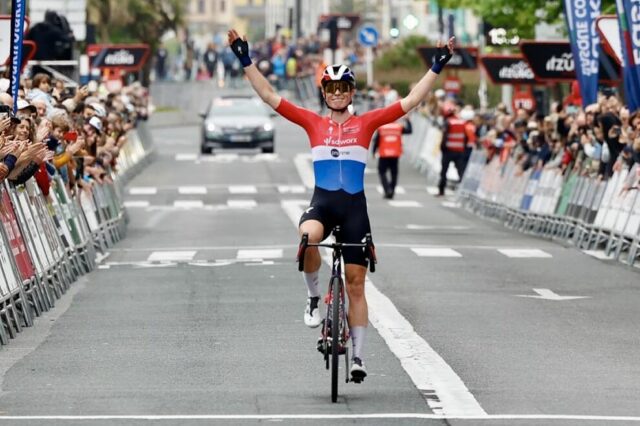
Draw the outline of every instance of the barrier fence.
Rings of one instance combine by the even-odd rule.
[[[638,185],[640,178],[640,164],[635,164],[631,169],[625,168],[615,172],[609,180],[604,181],[575,172],[562,174],[558,168],[521,171],[512,158],[503,162],[496,156],[488,162],[485,151],[474,149],[464,175],[457,188],[457,196],[464,207],[475,213],[502,223],[512,229],[546,238],[563,240],[583,250],[603,250],[606,256],[633,266],[640,257],[640,192]],[[440,143],[443,135],[430,121],[417,114],[413,114],[414,133],[405,143],[406,160],[433,179],[440,174]]]
[[[45,197],[32,178],[23,185],[14,186],[5,180],[0,186],[0,343],[4,345],[25,327],[32,326],[35,318],[50,310],[76,279],[95,269],[97,252],[105,252],[126,234],[126,212],[123,207],[122,186],[148,161],[153,150],[146,125],[143,121],[136,129],[129,132],[127,142],[120,151],[117,171],[110,171],[112,183],[94,184],[90,190],[81,190],[73,197],[59,175],[52,177],[49,196]]]

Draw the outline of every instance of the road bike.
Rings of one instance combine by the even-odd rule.
[[[340,228],[336,227],[331,231],[336,241],[332,243],[309,243],[308,233],[303,234],[299,247],[297,257],[299,271],[303,271],[305,251],[309,247],[326,247],[332,249],[332,268],[328,291],[324,299],[327,311],[321,330],[321,338],[318,342],[318,350],[324,354],[325,365],[327,370],[331,368],[331,401],[336,403],[338,395],[339,361],[339,355],[344,354],[345,360],[346,383],[350,382],[349,371],[349,357],[347,343],[350,337],[349,333],[344,282],[342,275],[342,250],[346,247],[358,247],[364,249],[371,273],[375,272],[375,266],[377,262],[374,246],[370,232],[366,234],[364,243],[340,243]],[[357,384],[362,380],[352,380]]]

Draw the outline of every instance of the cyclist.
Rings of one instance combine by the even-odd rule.
[[[326,238],[337,224],[341,227],[341,243],[363,243],[365,235],[370,232],[370,227],[364,190],[364,175],[369,145],[373,134],[378,127],[397,120],[415,107],[426,97],[438,75],[453,54],[454,37],[450,39],[445,49],[440,47],[431,70],[426,73],[406,97],[384,108],[370,111],[359,116],[352,115],[348,110],[356,91],[355,74],[346,65],[331,65],[325,68],[321,81],[325,103],[330,113],[323,117],[314,112],[297,106],[280,96],[253,64],[249,56],[249,47],[245,37],[241,39],[235,29],[228,31],[228,42],[243,66],[248,80],[260,98],[282,116],[304,128],[310,140],[315,178],[314,193],[309,207],[300,218],[299,232],[308,234],[310,243],[318,243]],[[345,267],[346,289],[349,300],[348,319],[353,348],[353,356],[350,374],[357,382],[362,380],[366,375],[362,352],[368,320],[368,310],[364,290],[367,262],[363,248],[344,248],[343,253]],[[320,296],[318,273],[321,265],[321,257],[317,248],[310,247],[305,254],[303,278],[307,286],[308,296],[304,317],[305,324],[310,327],[318,327],[323,319],[318,304]]]

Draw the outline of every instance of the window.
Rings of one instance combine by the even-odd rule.
[[[205,0],[198,0],[198,13],[205,13]]]
[[[220,10],[223,14],[225,12],[226,6],[226,2],[225,0],[221,0],[220,3]]]

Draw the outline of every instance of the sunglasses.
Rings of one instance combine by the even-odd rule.
[[[331,81],[325,84],[325,93],[330,93],[332,94],[338,91],[341,93],[348,93],[352,90],[352,86],[347,82],[343,81]]]

